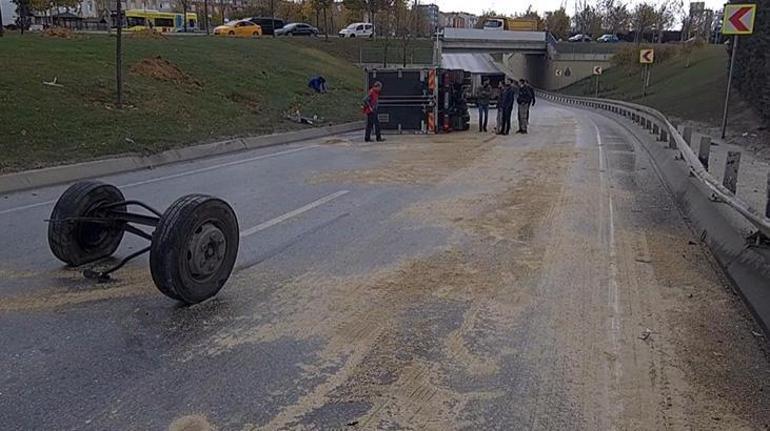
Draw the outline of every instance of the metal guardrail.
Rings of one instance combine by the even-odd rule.
[[[590,98],[549,93],[538,89],[539,96],[545,99],[560,103],[606,110],[625,117],[630,117],[634,122],[642,124],[644,127],[660,133],[659,138],[667,136],[671,148],[678,149],[683,159],[688,165],[691,174],[710,190],[716,199],[728,205],[740,214],[760,232],[765,238],[770,238],[770,219],[737,197],[734,192],[730,190],[713,177],[707,170],[674,125],[658,110],[645,106],[627,102],[608,99]]]

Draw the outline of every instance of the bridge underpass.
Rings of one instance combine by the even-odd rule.
[[[439,39],[437,48],[442,54],[491,54],[500,68],[512,78],[527,78],[537,87],[549,90],[562,88],[591,75],[594,66],[610,67],[610,60],[616,49],[617,45],[585,43],[578,44],[553,41],[546,32],[498,31],[446,28]]]

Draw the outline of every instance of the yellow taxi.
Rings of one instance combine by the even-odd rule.
[[[234,20],[214,28],[214,35],[217,36],[242,37],[257,37],[262,35],[262,27],[248,20]]]

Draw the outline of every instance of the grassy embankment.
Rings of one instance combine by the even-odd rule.
[[[269,133],[306,127],[284,119],[284,114],[297,105],[304,115],[317,115],[326,121],[336,123],[360,119],[360,102],[363,82],[362,73],[353,63],[360,49],[368,41],[331,40],[229,39],[208,37],[125,38],[125,109],[115,108],[115,37],[78,35],[71,39],[44,37],[36,34],[12,35],[0,39],[0,173],[125,153],[153,153],[179,146],[218,140],[229,137]],[[330,93],[323,95],[312,94],[306,86],[308,77],[323,74],[330,83]],[[60,86],[43,85],[55,79]]]
[[[726,81],[728,56],[724,46],[709,45],[693,50],[689,60],[689,67],[686,53],[682,52],[673,53],[666,59],[653,66],[650,85],[646,97],[642,95],[641,67],[635,62],[613,67],[605,71],[600,80],[600,97],[630,101],[653,107],[673,117],[707,123],[717,123],[721,118]],[[561,91],[567,94],[585,96],[594,96],[595,82],[592,77],[578,82]]]

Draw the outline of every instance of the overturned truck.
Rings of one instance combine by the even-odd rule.
[[[470,118],[465,95],[466,72],[462,70],[434,68],[366,70],[366,86],[368,90],[377,80],[384,85],[379,101],[378,116],[382,129],[399,133],[444,133],[455,131],[468,130]]]

